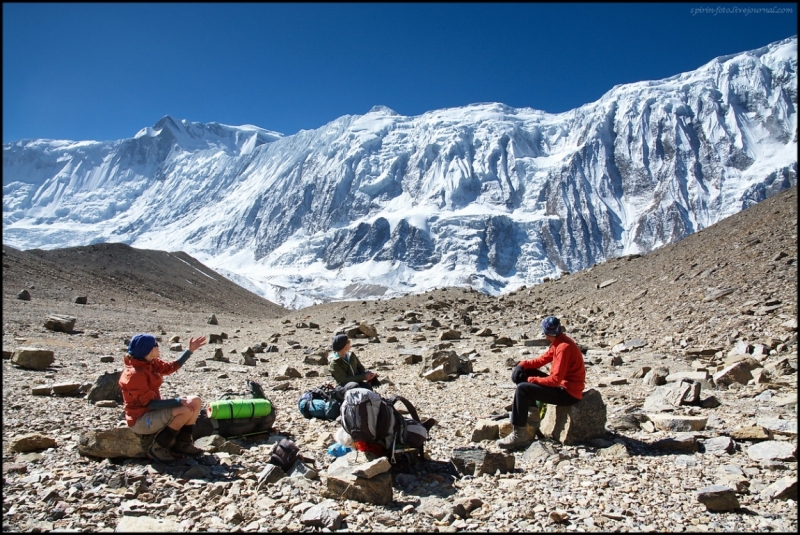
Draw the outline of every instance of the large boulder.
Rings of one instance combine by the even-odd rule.
[[[571,406],[558,406],[548,405],[540,429],[544,436],[558,441],[566,445],[570,445],[580,442],[585,442],[593,438],[602,438],[605,434],[605,429],[607,410],[600,393],[593,388],[584,392],[581,401]]]
[[[740,507],[739,502],[734,490],[729,487],[722,485],[711,485],[698,490],[696,496],[698,501],[704,505],[710,511],[731,511]]]
[[[322,490],[323,496],[340,499],[349,499],[365,503],[384,505],[393,500],[392,475],[388,472],[382,472],[372,477],[363,477],[359,474],[367,474],[374,473],[373,466],[370,462],[378,458],[361,452],[351,452],[333,462],[327,472],[326,487]]]
[[[91,387],[87,394],[87,400],[94,402],[105,400],[112,400],[120,403],[123,401],[120,387],[119,386],[119,380],[123,371],[115,371],[113,372],[106,372],[99,376]]]
[[[797,444],[786,441],[777,441],[771,440],[758,443],[748,447],[746,451],[749,458],[755,461],[795,461],[797,458]]]
[[[23,368],[42,371],[47,369],[55,360],[54,351],[31,347],[18,347],[15,351],[12,357],[12,363]]]
[[[786,500],[790,499],[797,501],[798,496],[797,483],[797,478],[795,477],[787,476],[782,478],[765,488],[760,493],[762,500]]]
[[[644,375],[643,380],[644,384],[651,386],[658,386],[666,384],[667,378],[670,374],[668,368],[661,366],[650,370]]]
[[[91,457],[106,458],[142,458],[146,456],[140,437],[127,427],[119,427],[105,430],[90,430],[81,435],[78,448],[80,454]]]
[[[369,338],[373,338],[377,336],[377,329],[372,325],[365,321],[361,321],[358,327],[360,332],[364,335]]]
[[[339,529],[343,520],[343,516],[341,512],[321,505],[315,505],[304,512],[301,518],[300,523],[306,526],[325,528],[329,531],[335,531]]]
[[[11,442],[9,448],[12,451],[21,453],[39,451],[57,446],[56,440],[49,436],[38,433],[33,433],[14,438]]]
[[[515,459],[514,455],[501,452],[490,452],[480,447],[465,447],[454,449],[450,460],[453,465],[460,474],[467,476],[478,476],[483,474],[494,475],[498,470],[502,473],[513,472],[515,464]]]
[[[73,331],[76,321],[77,321],[75,317],[64,315],[57,315],[55,314],[48,317],[45,322],[44,327],[52,331],[70,333]]]
[[[437,367],[430,370],[425,371],[422,376],[426,379],[430,381],[444,381],[448,380],[450,376],[445,370],[445,366],[442,365]]]
[[[472,434],[470,441],[477,443],[486,440],[494,440],[498,438],[499,434],[499,425],[497,421],[484,419],[482,420],[478,420]]]
[[[683,405],[694,405],[699,403],[701,387],[700,383],[689,379],[682,379],[684,380],[674,382],[663,388],[663,396],[669,403],[676,407]]]
[[[441,351],[436,351],[426,357],[419,375],[422,376],[427,372],[442,367],[441,370],[444,375],[457,374],[461,362],[458,355],[455,351],[450,351],[445,350]]]
[[[752,373],[747,363],[740,361],[725,368],[714,374],[713,378],[715,385],[729,385],[733,383],[747,384],[750,379],[752,379]]]

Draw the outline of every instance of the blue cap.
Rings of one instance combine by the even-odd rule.
[[[154,336],[147,334],[136,334],[131,340],[127,352],[134,358],[140,360],[144,360],[145,358],[158,344]]]
[[[542,322],[542,330],[545,335],[552,336],[556,336],[562,333],[563,329],[560,323],[559,319],[553,316],[547,316]]]

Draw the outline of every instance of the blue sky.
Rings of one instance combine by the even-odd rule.
[[[3,143],[32,138],[84,140],[111,140],[127,138],[166,115],[194,122],[217,122],[230,125],[251,124],[290,135],[301,129],[315,129],[345,114],[364,114],[374,105],[386,105],[402,115],[416,116],[427,111],[479,102],[499,102],[516,107],[528,107],[556,113],[594,101],[615,85],[649,79],[659,79],[696,68],[718,56],[753,49],[797,34],[797,4],[482,4],[216,4],[75,4],[3,3]],[[747,8],[789,8],[790,13],[746,13]]]

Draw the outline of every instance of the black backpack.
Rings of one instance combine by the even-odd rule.
[[[327,420],[335,420],[339,417],[340,411],[340,402],[335,397],[335,390],[331,384],[326,384],[321,387],[312,389],[305,392],[301,395],[298,401],[298,408],[301,413],[306,419],[317,418]]]
[[[214,434],[227,438],[232,438],[267,433],[271,431],[276,418],[276,409],[273,404],[270,412],[267,416],[250,418],[238,418],[222,420],[209,418],[207,411],[202,410],[194,426],[192,436],[196,439]],[[254,399],[267,399],[262,387],[257,383],[251,380],[247,380],[248,389],[250,397]],[[220,397],[224,399],[241,394],[227,394]]]

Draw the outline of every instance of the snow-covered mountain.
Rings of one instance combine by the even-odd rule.
[[[797,38],[793,37],[749,52],[717,58],[696,70],[664,79],[616,86],[596,102],[558,114],[488,102],[405,117],[379,105],[364,115],[344,116],[318,129],[286,136],[256,127],[191,123],[166,117],[128,139],[113,142],[25,140],[3,146],[3,240],[17,248],[52,248],[120,241],[141,248],[186,251],[239,284],[283,306],[300,307],[316,301],[390,296],[448,285],[467,285],[495,294],[625,254],[644,253],[683,238],[797,183]]]

